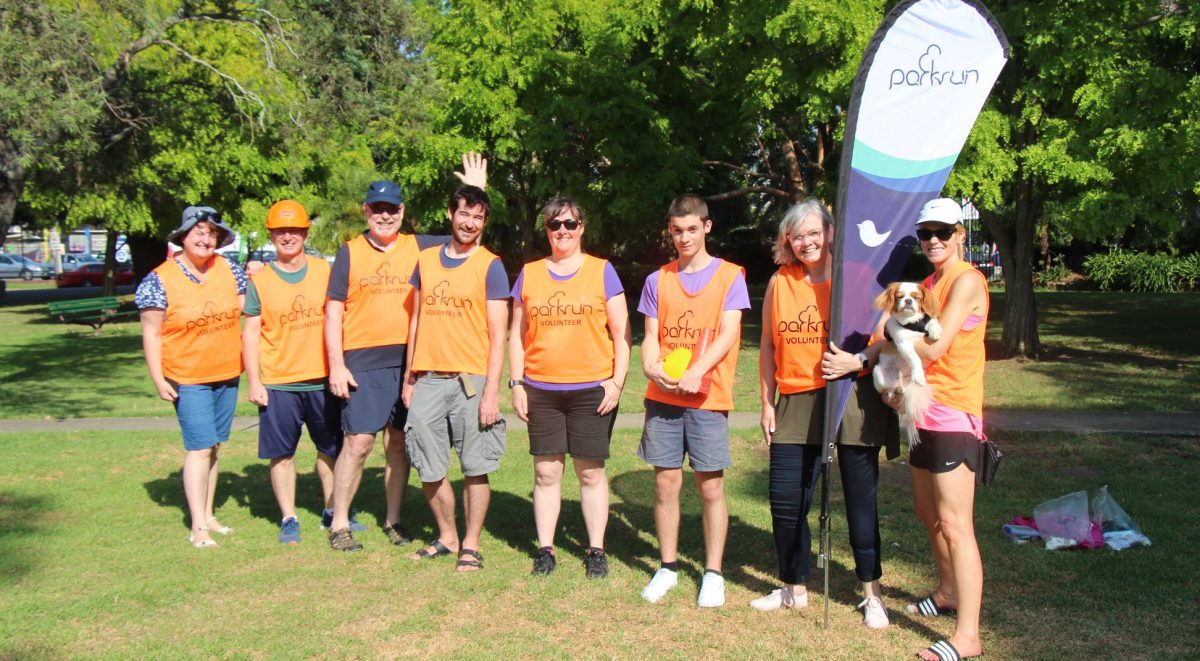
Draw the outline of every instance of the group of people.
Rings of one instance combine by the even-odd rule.
[[[183,250],[154,270],[137,289],[146,359],[158,395],[175,405],[185,445],[183,480],[194,547],[216,547],[214,536],[233,532],[213,516],[219,447],[229,436],[241,370],[247,370],[250,401],[260,406],[259,458],[269,460],[272,486],[281,511],[280,543],[299,544],[294,460],[304,424],[316,448],[329,546],[338,551],[362,549],[352,503],[377,435],[384,431],[387,539],[399,547],[413,539],[400,522],[405,486],[416,468],[438,535],[410,557],[419,562],[454,555],[458,572],[482,570],[481,535],[490,500],[490,479],[506,449],[506,426],[498,404],[506,345],[514,413],[528,423],[530,453],[534,456],[533,514],[538,544],[531,573],[546,576],[557,568],[555,540],[567,454],[577,475],[588,544],[583,563],[589,579],[609,573],[604,544],[609,502],[605,464],[632,351],[625,290],[611,263],[583,252],[586,214],[571,198],[552,198],[541,212],[550,254],[523,267],[511,287],[501,261],[480,242],[490,211],[484,158],[472,152],[463,156],[462,185],[447,199],[448,237],[405,234],[402,188],[390,180],[371,183],[362,206],[368,230],[341,246],[332,265],[304,253],[310,220],[302,205],[288,199],[271,206],[265,222],[278,258],[249,275],[215,253],[234,238],[217,211],[189,206],[171,237]],[[891,460],[900,453],[894,401],[875,392],[868,375],[883,343],[882,322],[876,340],[858,355],[842,351],[827,338],[833,219],[821,203],[808,200],[787,210],[772,252],[778,268],[765,290],[760,357],[761,427],[770,454],[769,495],[781,587],[749,604],[762,611],[806,606],[812,539],[807,517],[820,468],[825,382],[844,377],[855,379],[838,436],[838,456],[856,573],[862,583],[864,622],[870,628],[886,627],[876,495],[881,447]],[[666,229],[678,257],[646,278],[637,308],[644,317],[645,421],[637,455],[655,469],[654,518],[661,564],[640,594],[651,603],[664,599],[678,583],[678,541],[684,458],[690,462],[703,509],[704,569],[697,604],[708,609],[726,603],[722,566],[728,523],[723,477],[732,464],[728,427],[743,313],[751,307],[743,268],[708,253],[705,240],[713,225],[704,199],[688,193],[670,203]],[[919,346],[935,400],[910,453],[915,508],[928,533],[938,568],[938,589],[908,611],[923,616],[957,615],[955,634],[919,654],[929,660],[981,654],[978,628],[983,572],[971,522],[982,411],[983,334],[989,305],[984,279],[962,258],[963,218],[953,200],[934,200],[923,209],[915,232],[935,272],[925,284],[941,304],[942,338]],[[460,538],[449,474],[452,449],[461,462],[465,527]],[[692,352],[682,372],[668,369],[664,360],[680,348]]]

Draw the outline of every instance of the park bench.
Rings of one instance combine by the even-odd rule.
[[[120,310],[120,300],[114,296],[48,302],[48,313],[65,323],[74,323],[93,326],[95,336],[99,335],[101,327],[107,322],[124,317],[138,314],[137,310]]]

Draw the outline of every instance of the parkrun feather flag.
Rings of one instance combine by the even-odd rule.
[[[843,350],[857,352],[865,348],[879,317],[871,302],[885,287],[899,277],[915,245],[915,221],[922,204],[938,196],[992,86],[1008,58],[1009,44],[992,15],[976,0],[904,0],[890,12],[869,43],[853,85],[842,156],[836,212],[829,338]],[[832,382],[826,408],[825,461],[832,461],[833,442],[849,393],[850,379]]]

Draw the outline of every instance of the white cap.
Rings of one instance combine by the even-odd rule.
[[[956,200],[949,198],[939,198],[928,201],[921,209],[916,225],[927,223],[939,223],[949,225],[961,224],[963,221],[962,208]]]

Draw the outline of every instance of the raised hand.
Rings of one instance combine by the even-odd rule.
[[[487,178],[487,160],[480,154],[472,151],[463,154],[462,158],[463,172],[455,171],[455,175],[463,184],[475,186],[482,189],[486,188]]]

